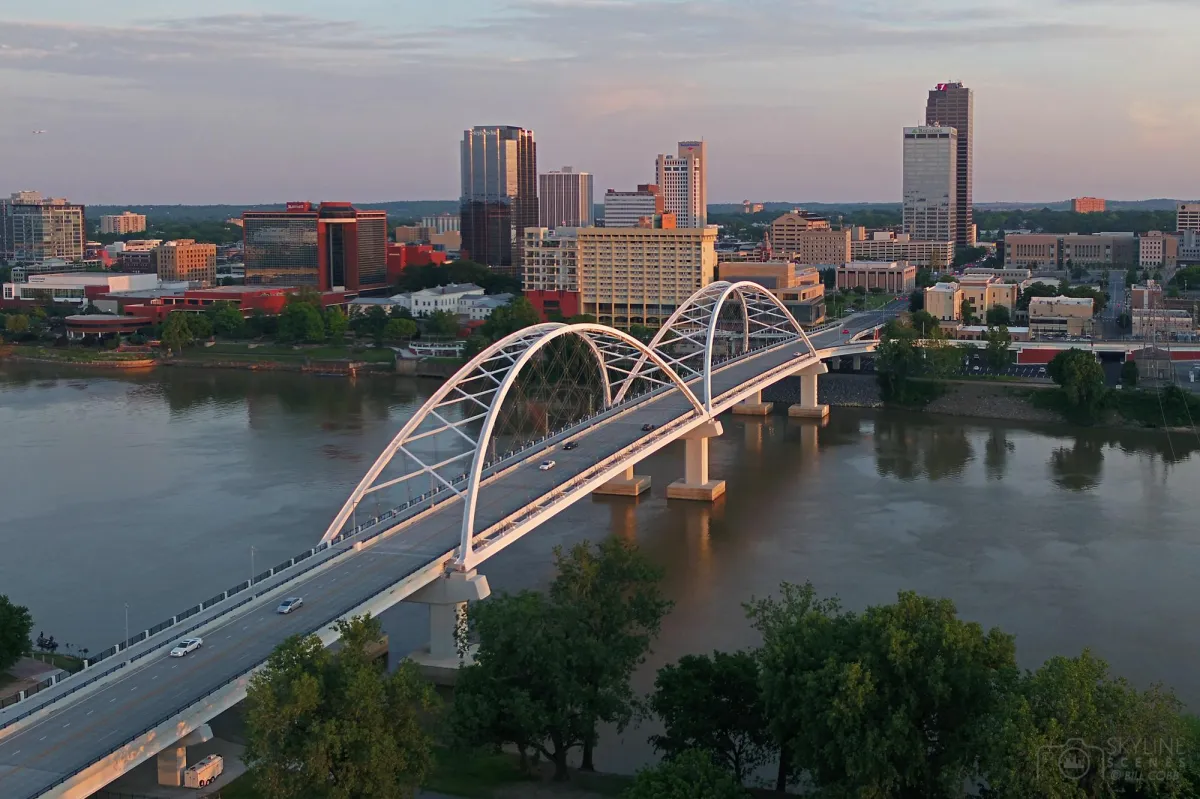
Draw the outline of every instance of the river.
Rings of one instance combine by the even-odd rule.
[[[776,416],[759,422],[726,417],[724,436],[711,444],[711,473],[729,482],[726,496],[714,506],[665,500],[665,486],[682,474],[682,444],[673,445],[638,468],[653,477],[653,495],[640,501],[599,499],[579,503],[483,566],[494,591],[543,586],[550,578],[552,545],[614,534],[633,539],[666,570],[665,592],[676,604],[636,685],[648,691],[656,668],[686,653],[754,646],[739,603],[770,592],[782,581],[809,581],[854,609],[891,600],[900,589],[952,598],[964,617],[1015,633],[1023,666],[1090,647],[1138,686],[1162,680],[1193,709],[1200,708],[1200,680],[1192,667],[1200,650],[1194,606],[1200,571],[1200,438],[972,421],[893,412],[834,409],[826,427]],[[127,375],[0,362],[0,592],[32,609],[36,627],[64,643],[97,651],[123,637],[127,603],[130,629],[137,632],[249,575],[272,565],[313,544],[371,461],[437,383],[403,378],[341,379],[292,374],[170,369]],[[650,758],[645,728],[606,738],[598,752],[600,766],[628,771]],[[421,607],[401,605],[384,616],[396,653],[408,651],[423,637]]]

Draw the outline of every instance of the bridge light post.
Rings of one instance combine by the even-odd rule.
[[[255,547],[252,545],[250,548],[250,553],[251,571],[250,580],[248,584],[248,588],[253,585],[253,581],[255,574]]]
[[[124,602],[125,620],[125,635],[124,642],[125,640],[124,648],[128,649],[129,643],[129,604]]]

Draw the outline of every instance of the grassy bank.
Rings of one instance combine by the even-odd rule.
[[[143,352],[121,352],[107,349],[74,346],[62,347],[51,347],[20,345],[15,345],[7,350],[12,357],[43,361],[78,364],[136,362],[154,358],[154,354]]]
[[[1030,392],[1025,396],[1036,407],[1057,412],[1067,421],[1085,424],[1131,426],[1155,429],[1191,428],[1200,421],[1200,398],[1174,386],[1158,389],[1133,389],[1111,390],[1104,397],[1095,415],[1084,414],[1070,405],[1064,392],[1058,388]]]

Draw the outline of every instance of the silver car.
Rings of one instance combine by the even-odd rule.
[[[202,646],[203,642],[202,638],[198,637],[187,638],[182,639],[173,647],[169,653],[171,657],[182,657],[198,649]]]
[[[302,606],[304,600],[300,597],[290,597],[283,600],[277,607],[277,613],[282,614],[287,614]]]

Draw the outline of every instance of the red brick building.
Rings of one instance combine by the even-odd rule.
[[[395,243],[387,245],[387,281],[389,285],[396,284],[405,269],[412,267],[445,264],[447,260],[446,252],[435,250],[432,245]]]

